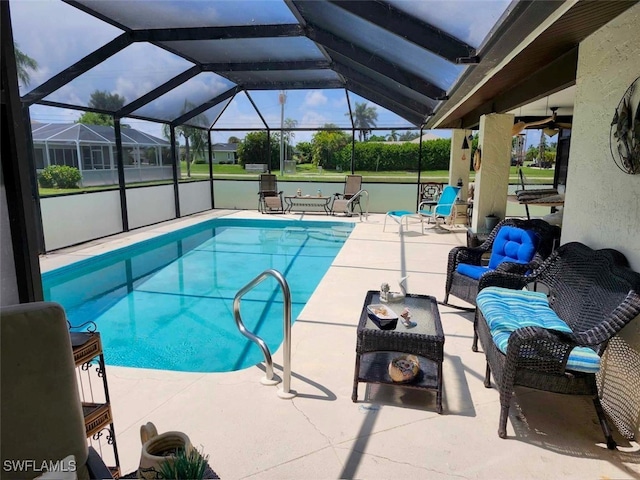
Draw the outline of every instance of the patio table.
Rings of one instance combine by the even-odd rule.
[[[394,329],[382,330],[369,317],[367,306],[380,303],[380,291],[367,291],[357,330],[356,357],[352,401],[357,402],[358,386],[360,382],[368,383],[389,384],[407,388],[436,390],[437,413],[442,413],[442,372],[444,337],[437,301],[433,296],[409,294],[401,301],[387,304],[397,315],[405,308],[409,308],[412,316],[411,321],[417,324],[412,328],[406,328],[399,319]],[[412,381],[405,383],[394,382],[389,375],[388,367],[392,359],[404,354],[412,354],[418,357],[420,370]]]
[[[300,196],[295,195],[284,197],[286,205],[285,212],[291,212],[294,208],[298,211],[307,211],[302,207],[322,207],[328,216],[331,212],[329,205],[333,197],[333,196],[304,195]]]

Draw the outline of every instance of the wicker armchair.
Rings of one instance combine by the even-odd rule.
[[[610,249],[594,250],[578,242],[573,242],[561,246],[530,275],[525,276],[497,271],[481,279],[474,326],[486,356],[487,364],[485,386],[489,389],[491,372],[499,389],[501,407],[498,434],[505,439],[509,408],[514,386],[518,385],[550,392],[591,396],[609,449],[614,449],[616,444],[612,437],[599,398],[596,379],[600,359],[611,338],[640,313],[640,274],[629,269],[626,258],[618,251]],[[564,332],[557,328],[532,326],[541,313],[531,306],[530,314],[526,312],[536,294],[546,310],[569,326]],[[576,363],[568,363],[579,350],[589,354],[596,359],[594,371],[587,373],[586,369],[574,367]],[[518,309],[509,304],[499,320],[493,300],[499,300],[507,297],[524,295],[525,301]],[[504,324],[498,327],[496,322],[504,321],[505,316],[509,322],[515,322],[515,329],[509,331],[505,354],[498,348],[497,332]],[[548,294],[521,290],[528,285],[540,286]],[[617,404],[624,403],[624,398],[608,399]]]
[[[530,262],[524,263],[503,262],[498,266],[497,270],[523,274],[531,270],[549,255],[553,251],[554,243],[560,239],[560,228],[552,225],[542,220],[505,219],[496,226],[483,244],[476,247],[455,247],[449,252],[444,302],[448,304],[449,294],[453,295],[472,305],[476,305],[476,298],[478,291],[479,280],[457,272],[459,264],[463,264],[479,266],[484,255],[491,252],[498,233],[503,226],[510,226],[534,232],[538,238],[538,242],[534,256]]]

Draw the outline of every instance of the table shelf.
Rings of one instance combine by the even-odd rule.
[[[107,444],[112,446],[113,452],[113,458],[115,465],[108,468],[113,478],[120,478],[120,465],[109,395],[101,338],[99,332],[70,332],[74,361],[78,370],[79,390],[81,395],[86,437],[97,441],[102,430],[108,430],[107,438]],[[97,360],[97,367],[93,375],[99,379],[103,389],[104,401],[96,401],[92,398],[87,401],[84,397],[82,380],[83,376],[87,378],[88,383],[91,384],[91,367]],[[93,390],[90,396],[93,397]]]

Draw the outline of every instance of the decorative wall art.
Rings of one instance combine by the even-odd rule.
[[[631,174],[640,174],[640,87],[640,77],[638,77],[628,88],[617,106],[611,125],[610,134],[610,148],[611,154],[615,163],[624,173]]]

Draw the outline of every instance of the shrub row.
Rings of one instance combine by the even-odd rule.
[[[79,188],[79,183],[82,177],[78,168],[61,165],[53,165],[45,168],[38,176],[38,181],[41,188],[57,188],[64,189]]]
[[[419,144],[410,143],[398,144],[390,144],[374,142],[356,142],[355,147],[355,165],[357,170],[378,171],[390,171],[417,170],[419,162]],[[421,166],[422,170],[445,170],[449,169],[450,145],[450,139],[439,139],[424,142],[422,148],[422,157]],[[347,145],[337,152],[334,156],[327,158],[323,166],[327,169],[334,169],[339,166],[344,170],[349,170],[351,163],[351,145]]]

